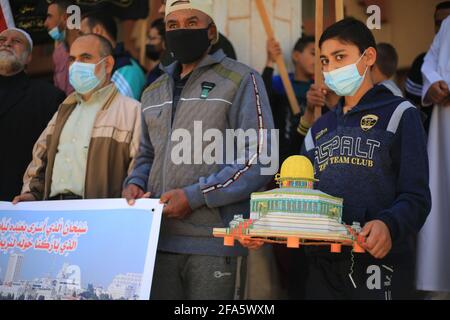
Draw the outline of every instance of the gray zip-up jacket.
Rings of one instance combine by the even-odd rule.
[[[271,180],[272,176],[262,175],[261,170],[270,155],[271,137],[269,131],[275,128],[266,91],[260,75],[249,67],[227,58],[221,50],[214,54],[206,56],[191,74],[181,94],[173,122],[171,124],[174,86],[173,76],[177,66],[177,62],[166,68],[166,73],[145,90],[142,100],[143,122],[140,150],[134,170],[124,184],[135,184],[152,193],[152,198],[160,197],[163,193],[175,189],[184,189],[193,213],[183,220],[163,218],[158,248],[161,251],[177,253],[222,256],[246,255],[246,250],[239,245],[230,248],[223,245],[223,239],[213,238],[212,229],[228,226],[234,215],[248,215],[250,194],[261,189]],[[237,143],[230,148],[226,148],[226,137],[228,129],[251,129],[258,134],[256,139],[249,139],[242,144]],[[208,132],[215,137],[219,135],[223,137],[223,142],[212,156],[223,155],[222,159],[232,159],[235,161],[209,164],[211,159],[203,159],[202,155],[207,153],[207,148],[216,138],[208,137]],[[237,161],[239,152],[245,152],[245,161]],[[182,163],[175,157],[183,157]],[[187,146],[184,150],[180,151],[182,145]]]

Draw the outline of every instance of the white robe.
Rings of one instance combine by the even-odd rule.
[[[429,216],[419,235],[418,244],[417,277],[417,289],[427,291],[450,292],[450,108],[436,105],[432,113],[428,142],[428,150],[430,170],[430,187],[432,198],[432,208]],[[422,93],[424,106],[432,104],[424,98],[432,83],[443,80],[450,86],[450,16],[442,24],[441,28],[425,58],[422,70],[424,80],[423,95]]]

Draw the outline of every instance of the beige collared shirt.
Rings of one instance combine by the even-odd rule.
[[[60,194],[73,193],[80,196],[84,196],[84,191],[87,160],[92,131],[97,114],[102,108],[114,89],[114,84],[110,84],[94,93],[88,101],[84,101],[80,95],[76,94],[78,103],[65,124],[60,137],[57,154],[56,154],[52,176],[51,190],[50,197]]]

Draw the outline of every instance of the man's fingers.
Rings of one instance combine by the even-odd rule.
[[[174,216],[174,211],[173,207],[169,204],[168,204],[163,207],[163,215],[164,215],[168,218],[173,218]]]
[[[144,192],[141,188],[135,185],[131,184],[124,189],[122,193],[122,197],[126,199],[127,203],[131,206],[133,206],[135,204],[136,200],[141,198],[143,196]]]
[[[377,248],[376,248],[369,252],[373,257],[377,259],[381,259],[385,257],[387,254],[387,249],[382,246]]]
[[[320,99],[324,99],[326,98],[324,94],[322,92],[318,91],[311,91],[309,97],[312,98]]]
[[[131,198],[131,193],[128,189],[124,189],[122,192],[122,197],[128,200]]]
[[[13,199],[12,204],[15,205],[20,202],[21,198],[20,200],[20,196],[17,196]]]
[[[444,90],[440,89],[436,94],[436,99],[439,99],[442,103],[442,99],[443,100],[447,97],[447,93]]]
[[[240,240],[241,244],[245,247],[252,250],[256,250],[260,248],[264,245],[264,242],[261,240],[243,239],[244,240]]]
[[[325,99],[317,98],[315,99],[311,99],[310,101],[313,105],[318,106],[316,105],[321,106],[325,105]]]
[[[321,89],[325,89],[325,87],[321,85],[315,84],[315,83],[311,85],[310,90],[314,90],[314,91],[318,90],[320,91]]]
[[[379,242],[376,242],[374,247],[369,251],[370,254],[376,258],[380,256],[383,250],[384,245],[382,241],[377,241]]]
[[[171,208],[171,206],[167,204],[165,206],[164,204],[163,210],[163,214],[168,215],[170,215],[172,211]]]
[[[145,194],[141,191],[134,195],[126,196],[127,201],[130,206],[134,206],[136,202],[136,200],[141,199],[143,199],[150,198],[151,194],[150,192],[145,193]]]
[[[325,101],[326,97],[326,93],[325,95],[322,91],[315,91],[311,93],[311,97],[314,98],[320,99]]]
[[[375,247],[376,243],[376,239],[372,236],[372,237],[369,236],[363,246],[364,246],[365,249],[370,252],[371,250],[372,252]]]
[[[448,96],[449,92],[449,90],[447,84],[444,82],[439,82],[438,84],[432,87],[432,89],[430,89],[430,94],[431,100],[435,100],[433,101],[438,104],[442,104],[444,100]]]
[[[136,198],[138,198],[138,193],[135,193],[130,190],[126,190],[124,193],[124,197],[125,197],[127,201],[130,206],[134,206],[135,202],[136,202]]]
[[[131,191],[127,191],[129,192],[124,192],[125,199],[127,199],[128,205],[133,206],[134,206],[136,202],[136,198]]]
[[[316,105],[323,105],[326,103],[326,99],[324,95],[323,95],[319,92],[310,92],[307,97],[307,101],[311,104]]]
[[[169,191],[169,192],[164,193],[160,198],[160,203],[168,203],[172,197],[172,192]]]
[[[32,201],[36,201],[36,200],[33,195],[29,193],[25,193],[17,196],[13,199],[12,204],[15,205],[19,203],[20,202]]]
[[[255,241],[253,244],[251,249],[256,250],[260,249],[264,244],[264,242],[262,241]]]
[[[444,81],[440,81],[439,83],[439,87],[445,94],[445,91],[448,95],[449,91],[449,88],[446,82]]]
[[[366,237],[366,240],[363,246],[367,251],[372,251],[377,243],[377,240],[378,236],[373,232],[372,231],[372,223],[371,225],[370,223],[365,226],[360,234],[361,236]]]
[[[365,225],[360,233],[361,236],[367,237],[369,234],[372,228],[373,225],[374,224],[370,222]]]

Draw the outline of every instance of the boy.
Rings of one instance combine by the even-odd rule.
[[[377,51],[377,59],[376,64],[372,68],[372,79],[374,84],[378,84],[383,85],[389,89],[395,96],[403,97],[403,93],[400,89],[392,79],[397,71],[398,63],[398,55],[394,47],[387,43],[378,43],[376,47]]]
[[[394,96],[385,86],[374,86],[371,75],[371,68],[377,60],[376,44],[372,33],[363,23],[353,18],[347,18],[329,27],[320,38],[321,59],[326,85],[342,98],[336,107],[317,121],[309,131],[305,139],[302,153],[314,163],[315,176],[318,180],[317,189],[344,199],[343,221],[347,224],[358,222],[363,226],[362,234],[367,239],[363,246],[367,253],[354,255],[353,265],[349,248],[338,255],[329,253],[329,247],[306,248],[309,259],[309,272],[306,291],[308,299],[400,299],[411,298],[414,291],[414,239],[429,214],[431,203],[428,181],[428,164],[425,135],[418,110],[403,98]]]
[[[428,163],[425,135],[418,110],[403,98],[395,96],[384,86],[374,86],[370,69],[377,60],[376,44],[372,33],[363,23],[353,18],[347,18],[329,27],[320,38],[321,58],[326,85],[342,98],[335,108],[320,118],[312,127],[305,138],[302,153],[313,161],[317,183],[316,188],[324,192],[344,199],[343,222],[350,225],[358,221],[363,227],[361,234],[367,238],[363,246],[367,253],[361,254],[352,253],[350,247],[345,247],[341,254],[329,253],[329,247],[306,247],[309,267],[306,288],[306,299],[411,299],[414,291],[415,261],[414,239],[426,220],[431,206],[431,198],[428,183]],[[262,243],[256,242],[244,244],[256,249]],[[308,108],[305,115],[310,115],[314,110]]]
[[[303,36],[295,44],[292,54],[292,60],[295,67],[295,72],[289,74],[290,79],[299,104],[301,108],[300,114],[293,115],[290,107],[285,89],[280,76],[273,76],[274,72],[274,66],[277,56],[282,54],[281,48],[279,43],[273,39],[269,39],[267,43],[267,50],[268,52],[267,63],[262,76],[267,89],[270,100],[276,128],[280,130],[280,162],[293,155],[298,154],[298,146],[303,144],[304,135],[297,133],[297,127],[299,122],[300,116],[304,114],[306,107],[306,95],[313,81],[314,73],[314,60],[315,58],[314,37],[307,36]]]

